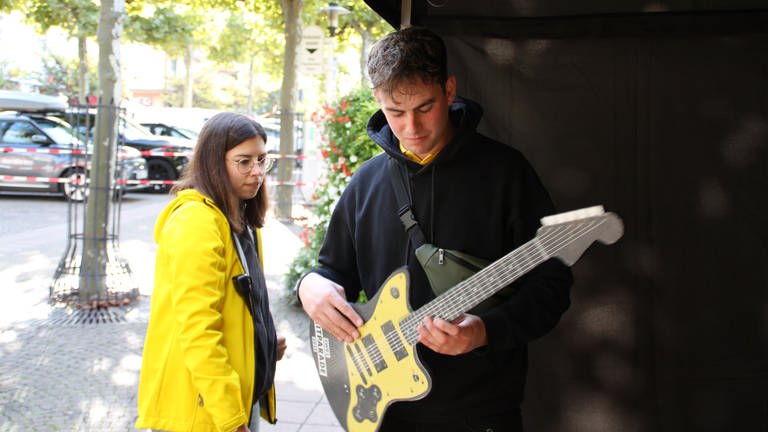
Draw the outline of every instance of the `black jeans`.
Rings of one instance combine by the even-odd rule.
[[[455,420],[435,422],[426,422],[414,420],[407,420],[386,415],[378,432],[523,432],[522,421],[519,411],[497,415],[481,415],[473,416],[460,420]]]

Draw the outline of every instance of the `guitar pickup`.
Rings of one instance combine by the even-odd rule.
[[[381,328],[390,347],[397,360],[400,361],[405,358],[408,357],[408,353],[404,345],[402,340],[396,330],[391,320],[383,324]]]
[[[365,348],[369,358],[377,372],[381,372],[388,367],[372,335],[368,334],[362,338],[362,342]]]

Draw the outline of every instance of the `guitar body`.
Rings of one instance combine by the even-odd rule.
[[[333,336],[325,333],[321,327],[314,322],[310,322],[310,333],[313,355],[323,388],[336,417],[348,432],[374,432],[378,430],[387,407],[395,402],[422,399],[431,389],[431,380],[417,355],[415,344],[408,343],[398,321],[412,312],[408,302],[409,278],[407,270],[403,268],[392,274],[380,288],[376,296],[367,303],[352,305],[365,322],[359,330],[361,337],[349,344],[340,341]]]

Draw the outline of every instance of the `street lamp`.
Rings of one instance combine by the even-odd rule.
[[[336,33],[336,29],[338,28],[338,19],[340,15],[350,14],[350,11],[334,2],[330,2],[328,7],[324,8],[319,11],[326,12],[328,16],[329,24],[328,28],[330,36],[334,37]]]

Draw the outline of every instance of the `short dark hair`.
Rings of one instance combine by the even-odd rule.
[[[268,203],[266,180],[261,186],[256,196],[246,201],[245,211],[241,210],[241,201],[233,197],[225,162],[225,153],[247,140],[260,136],[266,144],[267,138],[266,132],[260,124],[247,116],[230,112],[223,112],[215,115],[206,121],[199,135],[192,157],[179,182],[171,190],[171,194],[186,189],[194,189],[210,198],[228,219],[234,231],[240,233],[245,229],[245,224],[255,228],[263,226]]]
[[[425,84],[438,83],[444,88],[448,76],[447,69],[447,56],[445,43],[439,36],[430,30],[422,27],[412,26],[390,33],[375,44],[371,50],[367,63],[367,67],[373,88],[382,90],[391,93],[397,85],[415,78],[421,79]]]

